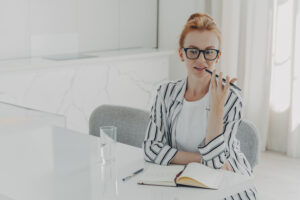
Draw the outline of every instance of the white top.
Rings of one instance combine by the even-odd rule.
[[[208,119],[207,120],[208,114],[207,110],[209,103],[209,92],[204,97],[199,100],[190,102],[185,99],[184,98],[182,110],[179,114],[177,124],[175,141],[178,149],[179,150],[190,152],[198,152],[198,146],[206,136],[207,123]]]

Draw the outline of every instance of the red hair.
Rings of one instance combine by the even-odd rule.
[[[211,31],[215,33],[216,34],[219,41],[219,46],[221,46],[221,33],[213,19],[213,18],[206,14],[197,13],[193,13],[188,19],[180,36],[179,43],[179,47],[182,48],[183,48],[184,41],[187,34],[192,31],[196,30],[203,31]]]

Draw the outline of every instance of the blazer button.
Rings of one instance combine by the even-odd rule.
[[[229,156],[229,153],[227,149],[226,148],[225,153],[226,158],[230,157]]]

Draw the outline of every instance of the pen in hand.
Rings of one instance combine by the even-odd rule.
[[[136,171],[132,174],[122,179],[124,181],[125,181],[136,175],[144,170],[144,168],[142,168]]]
[[[241,91],[241,89],[232,83],[230,81],[230,85],[236,89],[240,91]],[[207,69],[206,69],[205,70],[205,71],[211,74],[213,73],[209,70]],[[226,80],[223,78],[224,79],[222,79],[225,84]],[[216,73],[216,77],[220,77],[217,75]]]

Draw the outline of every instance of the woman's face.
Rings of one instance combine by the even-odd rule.
[[[188,50],[189,51],[188,56],[190,57],[194,57],[194,55],[197,55],[197,49],[201,50],[214,49],[219,49],[219,42],[217,36],[214,32],[210,31],[200,31],[196,30],[188,33],[185,38],[183,48],[196,48],[196,52],[194,49]],[[181,60],[185,62],[187,68],[188,76],[204,77],[210,75],[203,69],[207,68],[212,71],[212,70],[217,62],[221,54],[221,52],[219,52],[219,53],[215,60],[209,60],[205,59],[204,54],[202,51],[197,59],[189,59],[186,54],[184,49],[179,49],[179,55]],[[208,58],[212,55],[213,55],[215,51],[207,51],[206,56]]]

